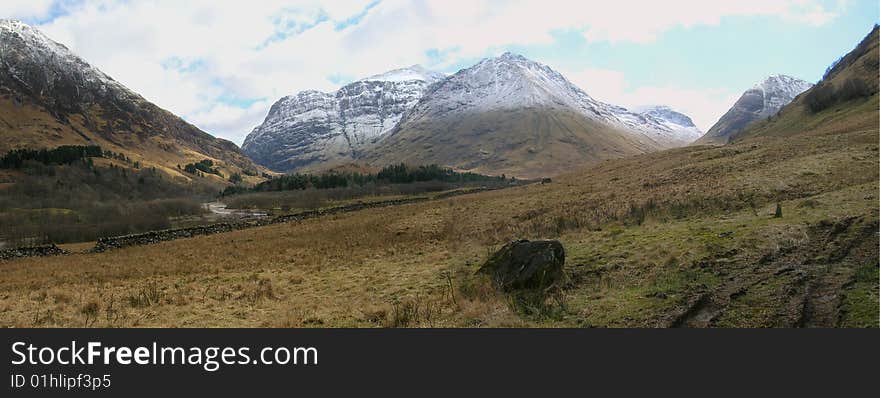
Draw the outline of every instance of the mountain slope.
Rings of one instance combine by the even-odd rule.
[[[599,160],[631,155],[687,144],[689,132],[682,135],[679,124],[674,127],[657,116],[636,113],[595,100],[551,68],[516,54],[506,53],[499,57],[487,59],[470,68],[462,70],[431,87],[419,103],[405,115],[397,127],[366,153],[366,159],[377,164],[401,162],[432,163],[489,173],[512,173],[525,176],[554,174],[573,166]]]
[[[276,170],[283,171],[319,166],[339,165],[358,158],[361,150],[367,143],[393,128],[404,113],[419,100],[429,85],[443,78],[442,74],[428,71],[417,65],[406,68],[398,69],[357,81],[343,87],[334,93],[324,93],[316,91],[305,91],[281,99],[272,106],[263,123],[252,131],[243,142],[243,151],[259,163]]]
[[[778,116],[752,124],[734,140],[741,140],[765,137],[786,137],[798,134],[833,134],[842,131],[860,130],[877,132],[878,88],[880,81],[878,74],[880,70],[880,40],[877,25],[856,48],[845,56],[830,69],[818,84],[798,97],[779,112]]]
[[[773,116],[783,107],[793,100],[796,96],[810,88],[811,84],[805,81],[784,75],[772,75],[745,92],[727,112],[710,129],[707,133],[695,143],[700,144],[724,144],[736,138],[740,132],[746,128],[752,122]]]
[[[613,128],[567,109],[547,107],[543,108],[529,108],[462,113],[404,124],[402,130],[380,142],[366,157],[374,164],[392,164],[401,162],[411,164],[436,164],[487,174],[506,174],[524,177],[539,177],[557,174],[566,169],[601,160],[624,157],[656,150],[657,144],[626,131]]]
[[[0,19],[0,153],[16,148],[43,148],[69,144],[99,145],[106,150],[123,153],[144,165],[159,168],[173,175],[184,175],[175,166],[208,158],[212,160],[224,174],[260,170],[231,142],[216,138],[151,103],[87,63],[62,45],[51,40],[36,29],[17,21]]]

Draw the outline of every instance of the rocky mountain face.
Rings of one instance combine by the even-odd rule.
[[[812,87],[811,83],[785,75],[772,75],[745,92],[737,101],[729,111],[725,113],[707,133],[696,142],[700,144],[724,144],[733,139],[751,123],[757,120],[765,119],[774,115],[801,93]]]
[[[316,91],[305,91],[281,99],[272,106],[264,122],[249,134],[243,144],[243,151],[259,163],[276,170],[283,171],[305,168],[315,165],[341,164],[359,158],[361,150],[368,144],[395,126],[405,112],[414,106],[429,86],[446,76],[415,66],[399,69],[363,79],[344,86],[334,93],[324,93]]]
[[[556,135],[556,131],[540,131],[542,123],[548,123],[572,135],[588,135],[592,131],[592,138],[564,139],[580,149],[570,151],[589,159],[614,157],[688,144],[702,135],[689,118],[666,107],[656,107],[637,112],[595,100],[550,67],[509,52],[499,57],[490,58],[448,77],[416,67],[395,70],[347,85],[334,94],[307,91],[279,100],[271,109],[265,121],[248,136],[242,148],[258,162],[278,170],[289,170],[364,160],[378,164],[387,162],[440,163],[449,166],[492,171],[521,169],[513,166],[519,159],[503,156],[490,147],[502,147],[535,155],[533,160],[562,155],[548,153],[538,154],[538,146],[520,146],[542,134]],[[507,131],[505,138],[482,134],[500,129]],[[604,142],[588,151],[590,139]],[[494,158],[495,166],[484,165],[488,158]],[[557,168],[557,164],[551,161],[545,169]],[[482,137],[496,142],[482,141]]]
[[[35,148],[52,147],[65,144],[86,144],[99,145],[109,150],[124,153],[146,165],[162,168],[177,174],[176,165],[206,158],[213,159],[220,168],[229,172],[259,169],[231,142],[216,138],[153,104],[89,64],[62,45],[53,41],[36,29],[19,21],[0,19],[0,136],[0,152],[15,148]]]

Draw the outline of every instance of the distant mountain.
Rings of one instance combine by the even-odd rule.
[[[785,75],[774,75],[768,77],[764,80],[745,92],[737,101],[704,136],[695,143],[702,144],[725,144],[733,139],[751,123],[774,115],[797,96],[811,87],[811,83]]]
[[[829,69],[821,81],[781,109],[778,114],[769,120],[765,119],[754,122],[736,136],[733,141],[770,137],[787,137],[806,134],[818,135],[841,134],[841,132],[874,132],[873,142],[866,142],[876,146],[876,138],[878,118],[878,91],[880,91],[880,33],[876,24],[871,32],[850,52]]]
[[[265,121],[248,136],[243,147],[245,152],[261,164],[280,170],[329,167],[351,161],[364,161],[379,165],[392,162],[429,163],[493,173],[510,172],[542,174],[552,173],[587,162],[686,145],[702,135],[688,117],[665,107],[659,106],[636,112],[595,100],[551,68],[516,54],[506,53],[498,57],[488,59],[448,77],[416,66],[395,70],[350,84],[332,94],[307,91],[281,99],[271,109]]]
[[[427,70],[417,65],[406,68],[397,69],[348,84],[334,93],[324,93],[316,91],[304,91],[292,96],[283,97],[273,105],[263,123],[254,129],[246,138],[242,150],[258,163],[279,171],[285,171],[313,166],[324,166],[341,164],[357,159],[366,144],[393,128],[405,112],[411,108],[422,96],[429,85],[443,79],[445,75]]]
[[[640,108],[636,112],[645,118],[650,120],[653,125],[665,127],[667,129],[657,128],[653,128],[659,135],[667,131],[667,140],[676,141],[684,145],[692,143],[703,135],[703,132],[695,125],[690,117],[674,110],[667,106],[661,105]]]
[[[175,166],[208,158],[226,175],[244,170],[260,170],[239,149],[234,143],[213,137],[169,112],[158,107],[95,68],[60,44],[51,40],[38,30],[18,21],[2,19],[0,23],[0,153],[16,148],[45,148],[68,144],[99,145],[106,150],[123,153],[144,165],[163,169],[171,174],[181,174]]]
[[[595,100],[552,68],[512,53],[506,53],[498,57],[486,59],[433,85],[419,102],[403,117],[398,126],[366,151],[366,160],[376,164],[403,162],[414,163],[435,163],[458,168],[489,173],[509,173],[534,176],[552,174],[593,161],[642,153],[686,144],[696,138],[692,123],[677,119],[668,108],[657,108],[642,114]]]

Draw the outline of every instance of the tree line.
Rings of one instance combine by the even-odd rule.
[[[343,188],[353,186],[362,187],[368,184],[406,184],[418,182],[435,181],[454,183],[489,181],[502,181],[507,177],[503,176],[497,177],[468,172],[457,172],[450,168],[441,167],[437,165],[408,166],[402,163],[396,165],[386,166],[377,173],[339,172],[330,172],[318,175],[296,173],[273,178],[258,184],[251,188],[236,186],[227,187],[221,194],[224,196],[248,192],[260,192],[302,190],[310,188],[317,189]]]
[[[10,151],[0,159],[0,168],[9,169],[20,169],[28,161],[38,162],[47,165],[54,165],[70,164],[78,160],[94,157],[103,157],[104,153],[100,146],[88,146],[66,145],[51,149],[41,149],[37,150],[29,149],[15,149]]]

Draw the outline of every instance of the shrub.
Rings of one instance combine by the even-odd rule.
[[[808,107],[813,113],[817,113],[827,108],[833,104],[835,100],[834,89],[832,85],[827,83],[820,83],[807,93],[805,97],[805,102]]]
[[[860,98],[867,97],[872,94],[870,89],[863,79],[856,78],[851,77],[846,79],[839,89],[837,91],[837,96],[840,100],[845,101]]]
[[[203,160],[195,163],[186,164],[183,168],[185,172],[192,174],[198,174],[200,172],[217,175],[222,177],[222,175],[217,168],[213,168],[214,164],[212,160],[208,159]]]

